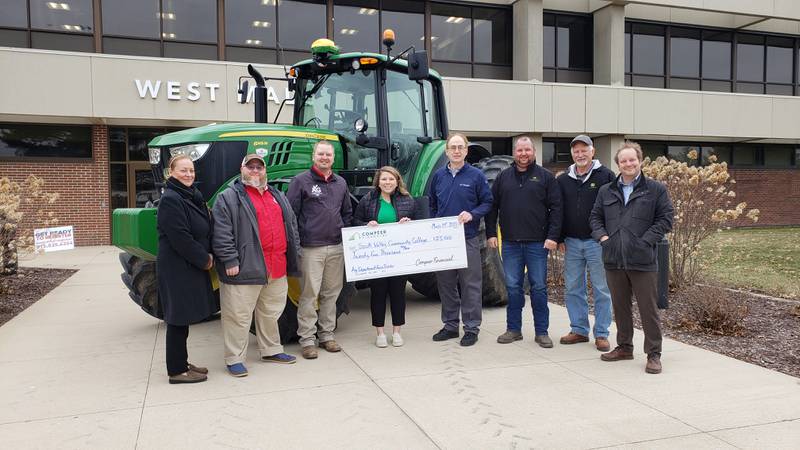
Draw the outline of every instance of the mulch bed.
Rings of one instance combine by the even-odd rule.
[[[722,288],[711,286],[696,286],[669,294],[669,308],[660,311],[663,334],[675,340],[800,378],[800,301],[776,301],[742,292],[719,291]],[[747,311],[740,322],[739,336],[723,335],[717,332],[700,328],[696,323],[696,309],[691,305],[696,305],[700,297],[720,296],[722,292],[724,300],[734,308],[746,307]],[[549,296],[552,303],[563,305],[563,287],[550,287]],[[641,328],[637,307],[633,309],[636,328]]]
[[[0,276],[0,326],[40,299],[76,272],[77,270],[65,269],[19,268],[17,275]]]

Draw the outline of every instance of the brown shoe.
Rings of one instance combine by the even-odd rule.
[[[585,336],[572,332],[571,332],[566,335],[560,338],[560,344],[569,345],[579,343],[589,342],[589,337]]]
[[[612,352],[601,354],[601,360],[610,362],[624,360],[630,360],[634,359],[632,352],[625,350],[621,347],[617,346]]]
[[[342,349],[340,345],[334,340],[329,340],[331,341],[321,342],[319,343],[319,347],[324,349],[329,352],[340,352]]]
[[[182,374],[174,375],[169,377],[169,384],[183,384],[203,382],[207,380],[207,375],[189,370]]]
[[[189,371],[190,371],[202,374],[208,374],[208,369],[205,367],[199,367],[194,365],[190,363],[188,363],[188,367]]]
[[[662,367],[660,359],[660,355],[657,353],[650,353],[648,357],[647,363],[645,369],[646,373],[653,374],[658,374],[662,372]]]
[[[318,356],[317,350],[315,349],[313,345],[308,345],[310,346],[306,346],[302,347],[302,357],[305,359],[316,359]]]
[[[603,352],[608,352],[610,349],[610,344],[607,338],[603,337],[597,337],[595,340],[595,345],[597,350]]]

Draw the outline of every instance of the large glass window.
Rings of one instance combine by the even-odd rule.
[[[93,15],[92,0],[69,0],[69,2],[55,2],[43,0],[30,0],[31,28],[38,29],[62,32],[85,33],[91,33],[93,29]]]
[[[761,144],[698,143],[692,142],[674,142],[652,141],[650,142],[640,142],[645,156],[654,159],[659,156],[665,156],[672,159],[693,164],[701,163],[706,165],[711,163],[710,159],[712,155],[718,163],[724,162],[733,167],[746,168],[753,167],[792,168],[798,166],[796,153],[800,150],[791,145]],[[690,151],[698,152],[698,160],[689,160],[687,156]]]
[[[730,92],[731,90],[731,81],[732,33],[712,30],[704,30],[702,33],[702,71],[703,83],[701,88],[704,90]]]
[[[159,39],[160,21],[160,12],[159,0],[142,0],[134,2],[127,0],[102,0],[102,14],[103,34],[108,35]]]
[[[675,77],[700,78],[700,34],[699,30],[678,28],[673,27],[671,30],[670,41],[670,76]]]
[[[738,81],[764,82],[764,40],[763,36],[750,35],[746,34],[739,34],[737,37],[736,55],[737,67],[736,73]]]
[[[217,43],[217,9],[216,0],[162,0],[162,35],[165,40],[174,40],[207,43]]]
[[[277,26],[276,17],[276,4],[259,0],[225,0],[225,17],[226,43],[230,46],[264,47],[275,48]]]
[[[592,83],[593,57],[593,22],[591,16],[586,16],[546,13],[544,17],[544,81],[587,83]]]
[[[510,9],[477,7],[440,3],[431,3],[431,34],[430,39],[432,52],[433,68],[447,76],[496,78],[511,79],[511,58],[512,40],[510,36],[511,24]]]
[[[3,3],[3,7],[2,14],[0,14],[0,27],[4,27],[27,28],[28,24],[27,11],[27,0],[5,0]]]
[[[378,0],[334,0],[334,40],[343,52],[354,51],[360,51],[379,52],[381,36],[379,29],[379,13],[380,5]]]
[[[281,0],[278,4],[278,19],[280,23],[278,33],[281,46],[290,50],[309,51],[312,41],[327,35],[326,26],[326,0],[308,0],[304,1],[288,0]]]
[[[391,29],[395,31],[396,39],[396,43],[393,51],[394,55],[413,45],[417,50],[425,50],[424,22],[424,2],[409,0],[382,0],[382,6],[381,17],[382,29]]]
[[[657,87],[665,87],[664,77],[665,33],[665,28],[659,25],[645,24],[633,24],[631,36],[631,56],[632,82],[634,86]]]
[[[27,158],[92,158],[91,126],[26,124],[16,123],[0,123],[0,158],[6,159]]]

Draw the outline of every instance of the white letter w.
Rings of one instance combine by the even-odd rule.
[[[161,80],[157,80],[154,88],[150,79],[146,80],[143,87],[140,80],[136,78],[135,82],[140,96],[140,98],[144,98],[149,90],[151,98],[155,99],[157,96],[160,89],[161,84]]]

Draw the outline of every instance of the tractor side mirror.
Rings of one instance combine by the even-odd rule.
[[[239,103],[243,103],[241,104],[247,103],[247,99],[249,92],[249,84],[247,80],[244,80],[241,85],[241,87],[238,91],[239,95]]]
[[[424,49],[419,51],[414,51],[408,55],[408,76],[410,80],[425,80],[429,75],[429,70],[427,53]]]

